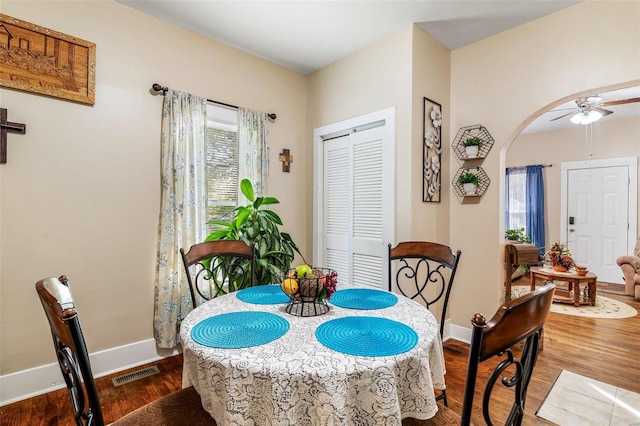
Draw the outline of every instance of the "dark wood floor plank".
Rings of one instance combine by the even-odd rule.
[[[539,408],[560,372],[564,369],[619,387],[640,393],[640,327],[640,316],[624,319],[595,319],[551,313],[546,323],[544,349],[540,354],[529,389],[523,425],[550,425],[546,421],[535,416],[535,412]],[[97,379],[105,420],[109,423],[145,404],[181,388],[182,370],[182,356],[179,355],[149,364],[158,366],[160,373],[134,382],[114,387],[111,378],[145,367],[139,367]],[[0,426],[75,426],[66,389],[0,407]],[[444,345],[445,349],[447,395],[451,409],[460,412],[467,364],[468,345],[449,339]],[[473,419],[474,424],[484,424],[481,415],[481,397],[479,389],[475,397]],[[627,296],[607,294],[605,296],[623,301],[640,311],[640,303]],[[478,387],[483,387],[491,367],[486,365],[481,368]],[[496,408],[507,409],[503,400],[497,401]]]

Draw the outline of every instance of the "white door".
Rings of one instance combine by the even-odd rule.
[[[316,183],[314,215],[314,248],[314,264],[334,269],[338,274],[339,287],[355,284],[386,289],[387,273],[387,244],[392,241],[394,225],[393,216],[393,141],[390,137],[390,124],[386,120],[339,132],[338,136],[320,139],[321,149],[316,151],[319,157],[314,161],[320,170],[314,172]]]
[[[589,270],[598,275],[598,281],[623,284],[620,271],[615,259],[627,251],[629,218],[629,168],[625,165],[608,167],[596,167],[567,170],[567,194],[566,241],[576,263],[588,266]]]

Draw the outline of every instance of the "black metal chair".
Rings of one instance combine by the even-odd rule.
[[[388,248],[389,291],[393,291],[394,284],[398,291],[406,297],[416,300],[420,300],[430,311],[434,304],[441,300],[440,336],[443,337],[444,327],[450,293],[461,254],[460,249],[454,254],[449,247],[438,243],[414,241],[410,242],[400,242],[394,247],[389,243]],[[443,400],[446,407],[448,403],[445,389],[436,399]],[[393,266],[397,266],[394,273]]]
[[[469,425],[471,421],[474,396],[479,368],[479,364],[497,356],[503,357],[488,377],[483,394],[482,407],[483,419],[488,426],[496,423],[495,413],[502,410],[505,420],[501,424],[518,426],[522,424],[528,387],[542,342],[543,327],[553,300],[555,285],[548,284],[520,297],[504,303],[489,321],[481,314],[475,314],[471,320],[472,332],[463,401],[461,414],[456,413],[446,407],[440,407],[435,417],[427,420],[406,419],[401,423],[405,426]],[[513,399],[511,407],[498,407],[490,404],[493,390],[508,389]],[[500,383],[503,387],[495,387]]]
[[[449,247],[441,244],[429,242],[401,242],[393,248],[389,243],[389,291],[393,291],[394,284],[398,291],[406,297],[416,300],[422,300],[428,309],[442,299],[442,309],[440,325],[440,335],[443,336],[444,326],[450,293],[461,254],[460,249],[454,254]],[[395,274],[393,270],[394,263],[396,267]]]
[[[207,300],[238,290],[252,286],[254,282],[254,248],[239,240],[216,240],[195,244],[185,253],[184,249],[180,249],[184,267],[189,285],[194,309],[202,299]]]
[[[63,377],[70,395],[75,421],[78,426],[87,425],[101,426],[105,424],[100,404],[99,396],[93,377],[88,351],[84,339],[74,301],[65,276],[58,278],[47,278],[36,282],[36,289],[49,323],[56,353]],[[202,407],[199,395],[192,386],[165,396],[138,409],[111,423],[112,426],[127,426],[140,425],[157,426],[182,424],[208,426],[216,425],[215,420]]]

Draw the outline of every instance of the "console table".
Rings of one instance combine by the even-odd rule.
[[[574,304],[574,306],[587,305],[595,306],[596,296],[596,283],[597,277],[594,273],[590,272],[583,276],[578,275],[573,269],[567,272],[559,272],[543,267],[530,267],[530,282],[532,292],[535,288],[536,279],[541,279],[547,281],[560,281],[568,283],[568,290],[564,291],[560,288],[556,288],[554,302]],[[586,286],[584,293],[580,287],[581,284]],[[570,294],[573,289],[573,295]]]

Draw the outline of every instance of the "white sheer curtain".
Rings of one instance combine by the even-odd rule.
[[[506,208],[505,225],[505,229],[517,229],[526,228],[526,167],[513,167],[506,169],[506,181],[505,186],[506,190],[505,199]]]
[[[267,113],[255,111],[240,107],[238,110],[238,130],[239,152],[239,181],[245,178],[249,179],[253,184],[256,195],[263,196],[268,192],[267,186],[269,167],[268,128],[267,130],[268,118]],[[239,191],[238,195],[239,205],[245,204],[244,197]]]
[[[204,153],[207,120],[206,111],[206,99],[184,93],[169,90],[165,93],[162,116],[161,153],[161,204],[155,286],[154,315],[154,335],[158,348],[173,348],[177,343],[178,322],[192,309],[189,289],[179,250],[182,246],[187,250],[193,243],[204,241],[206,225],[206,195]]]

